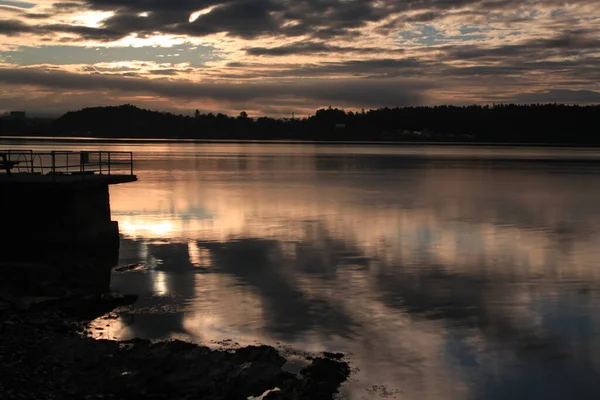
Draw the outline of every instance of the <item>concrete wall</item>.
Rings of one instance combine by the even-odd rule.
[[[59,227],[74,229],[84,229],[94,224],[110,222],[110,207],[108,185],[104,184],[58,185],[14,184],[16,185],[0,185],[1,194],[0,202],[2,209],[2,216],[18,225],[27,224],[33,224],[37,231],[48,229],[54,230]],[[15,226],[14,229],[19,229],[23,226]]]
[[[88,279],[96,291],[108,291],[109,287],[111,268],[117,264],[119,246],[118,225],[110,219],[109,185],[98,183],[83,183],[75,185],[27,184],[0,184],[0,263],[29,263],[50,265],[68,272],[72,276],[81,275],[81,279]]]

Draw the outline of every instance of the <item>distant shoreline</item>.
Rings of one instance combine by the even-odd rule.
[[[401,146],[460,146],[569,147],[600,147],[600,137],[593,128],[600,117],[600,106],[574,106],[557,104],[503,105],[485,106],[387,107],[356,113],[334,108],[320,109],[305,118],[292,118],[250,117],[243,111],[236,117],[213,113],[190,116],[141,109],[131,104],[117,106],[94,107],[68,112],[56,120],[42,121],[13,118],[0,119],[0,136],[38,140],[47,139],[65,142],[73,140],[102,142],[137,143],[253,143],[270,144],[274,143],[322,145]]]
[[[564,143],[530,143],[508,142],[472,142],[450,141],[335,141],[287,140],[250,140],[228,139],[192,139],[170,138],[115,138],[47,136],[0,136],[0,142],[5,141],[49,141],[71,143],[87,142],[102,143],[122,143],[129,144],[146,143],[150,144],[157,143],[194,143],[251,144],[263,144],[267,145],[284,144],[327,145],[351,145],[355,146],[362,145],[374,146],[378,145],[393,146],[428,146],[483,147],[531,147],[554,148],[600,148],[600,143],[592,144]]]

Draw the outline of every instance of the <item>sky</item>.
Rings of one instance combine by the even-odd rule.
[[[0,110],[25,110],[31,114],[56,114],[91,106],[133,104],[145,108],[191,114],[195,110],[235,115],[244,110],[251,116],[291,117],[313,114],[316,109],[330,106],[351,110],[418,105],[561,102],[576,104],[600,103],[600,1],[596,0],[129,0],[44,0],[12,1],[0,0]]]

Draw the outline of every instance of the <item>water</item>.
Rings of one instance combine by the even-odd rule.
[[[112,218],[119,221],[122,235],[120,265],[141,264],[138,270],[113,275],[113,290],[141,295],[134,309],[124,311],[97,335],[117,339],[140,337],[155,339],[176,338],[209,344],[229,339],[242,345],[258,342],[313,352],[327,350],[347,353],[356,371],[342,393],[349,399],[391,398],[408,399],[529,399],[600,398],[600,151],[575,149],[423,147],[257,144],[124,144],[33,142],[10,144],[14,148],[134,150],[139,183],[111,187]]]

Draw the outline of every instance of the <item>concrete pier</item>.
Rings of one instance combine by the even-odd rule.
[[[109,291],[111,268],[117,264],[119,245],[118,223],[111,220],[110,207],[109,185],[132,182],[138,180],[133,173],[133,157],[131,153],[102,152],[20,152],[0,150],[0,162],[12,170],[4,172],[0,169],[0,241],[2,248],[0,263],[0,279],[3,271],[11,270],[11,276],[19,276],[18,269],[34,266],[37,271],[27,284],[32,287],[44,280],[54,281],[54,287],[73,286],[86,291],[99,292]],[[57,284],[56,280],[62,280],[66,285]]]

